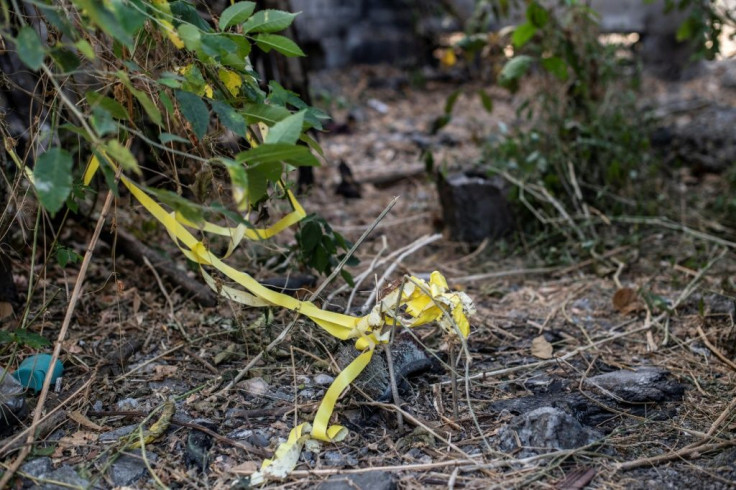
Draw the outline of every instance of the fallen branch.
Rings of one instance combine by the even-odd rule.
[[[118,228],[115,233],[105,232],[101,234],[102,240],[108,243],[111,247],[115,247],[116,252],[126,256],[133,261],[140,264],[149,261],[153,267],[167,277],[169,281],[192,297],[200,305],[206,307],[215,306],[217,302],[215,292],[198,280],[194,280],[183,271],[176,267],[175,262],[162,256],[138,240],[125,230]]]
[[[653,466],[657,464],[687,457],[693,458],[699,456],[703,453],[709,452],[731,446],[736,445],[736,439],[722,442],[709,444],[703,444],[700,442],[689,445],[679,450],[669,453],[647,458],[643,458],[628,462],[620,463],[616,466],[616,470],[627,470],[645,466]]]

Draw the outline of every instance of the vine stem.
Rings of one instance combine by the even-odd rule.
[[[54,366],[58,359],[61,351],[63,341],[66,337],[82,288],[93,253],[111,206],[113,199],[113,191],[108,191],[107,195],[93,234],[91,238],[81,265],[59,334],[55,343],[50,366]],[[6,488],[9,481],[21,465],[30,452],[36,435],[36,428],[39,424],[42,417],[43,410],[48,394],[54,369],[48,369],[34,413],[33,420],[29,429],[25,444],[17,457],[4,473],[0,481],[0,488]]]

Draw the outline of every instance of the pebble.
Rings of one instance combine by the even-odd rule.
[[[316,385],[324,386],[332,384],[335,378],[334,377],[327,374],[319,374],[314,377],[314,381]]]

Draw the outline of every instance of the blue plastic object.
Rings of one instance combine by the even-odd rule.
[[[51,368],[52,355],[48,354],[38,354],[26,358],[20,365],[18,370],[13,373],[14,377],[24,386],[33,389],[36,393],[41,390],[47,373]],[[63,364],[58,358],[53,368],[53,372],[51,380],[52,387],[56,381],[63,373]]]

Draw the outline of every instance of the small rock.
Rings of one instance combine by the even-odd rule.
[[[133,411],[137,410],[140,406],[140,402],[136,399],[132,398],[124,398],[126,399],[119,400],[116,404],[116,409],[119,411]]]
[[[315,384],[322,386],[330,385],[334,380],[335,378],[332,376],[325,374],[319,374],[314,377],[314,380]]]
[[[268,383],[260,377],[256,377],[240,382],[238,385],[248,393],[254,396],[262,396],[268,393],[269,387]]]
[[[388,105],[374,98],[372,98],[367,101],[367,106],[381,114],[385,114],[388,113],[389,109]]]
[[[357,466],[358,462],[354,456],[350,454],[345,454],[339,451],[326,451],[322,457],[325,465],[334,467]]]
[[[211,461],[210,450],[213,444],[213,438],[209,433],[196,429],[191,429],[187,437],[186,452],[186,457],[187,461],[190,466],[196,466],[204,472],[206,472]],[[197,419],[192,422],[211,430],[217,429],[217,425],[212,421],[208,419]]]
[[[556,450],[577,448],[593,443],[602,438],[601,434],[589,428],[585,427],[573,417],[561,409],[550,407],[542,407],[515,418],[499,431],[499,445],[502,450],[508,452],[516,451],[520,442],[522,450],[517,456],[522,458],[536,455]]]
[[[721,85],[725,88],[736,89],[736,65],[730,59],[727,65],[726,65],[723,73],[721,77]]]
[[[76,471],[70,466],[66,464],[46,475],[46,479],[61,483],[64,485],[48,484],[41,486],[41,490],[68,490],[69,487],[76,488],[86,488],[89,486],[89,482],[77,474]]]
[[[23,464],[20,468],[21,472],[37,479],[43,479],[47,475],[53,471],[53,465],[52,460],[48,457],[39,457]]]
[[[120,455],[111,466],[108,474],[116,486],[130,486],[149,472],[142,457],[140,450],[126,452]],[[145,454],[149,463],[155,463],[159,457],[156,454],[147,450]]]
[[[114,430],[101,434],[98,440],[101,442],[115,441],[129,434],[139,427],[137,423],[132,425],[124,426]]]
[[[393,474],[385,471],[369,471],[371,472],[342,475],[334,475],[317,487],[320,490],[395,490],[397,487],[396,480]]]
[[[513,221],[509,205],[506,199],[503,181],[499,179],[488,179],[480,175],[465,173],[451,175],[446,177],[439,175],[437,185],[443,212],[443,220],[449,237],[453,240],[477,244],[488,238],[497,238],[504,235],[512,229]]]
[[[313,400],[318,398],[320,394],[324,393],[324,390],[318,390],[311,388],[306,388],[298,392],[298,396],[303,399],[308,400]]]
[[[634,371],[622,370],[606,373],[589,378],[585,380],[585,385],[597,389],[607,396],[614,395],[614,397],[630,403],[659,402],[681,400],[684,393],[684,386],[673,378],[667,370],[654,367],[639,367]]]
[[[264,448],[269,446],[270,442],[268,433],[262,429],[241,429],[228,433],[227,437],[232,439],[245,441],[254,446]]]
[[[733,297],[726,296],[720,294],[715,293],[705,296],[704,301],[708,310],[708,314],[713,315],[729,316],[732,318],[736,317],[736,302]]]

